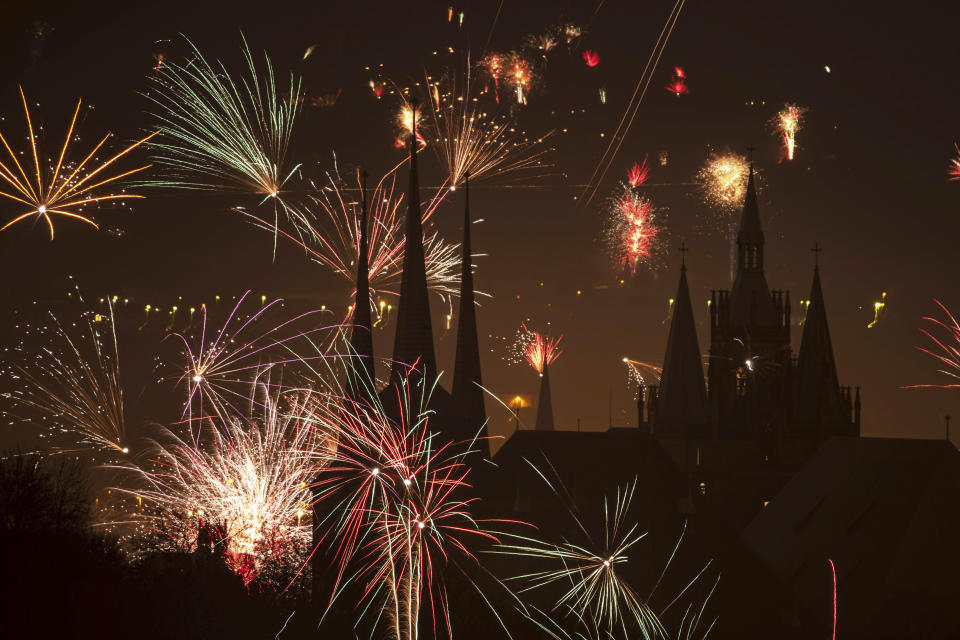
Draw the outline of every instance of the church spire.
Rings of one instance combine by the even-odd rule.
[[[681,267],[681,272],[668,339],[661,379],[656,418],[657,429],[686,425],[706,424],[708,417],[706,392],[701,357],[686,274],[685,260]],[[681,253],[687,252],[685,245],[681,245]]]
[[[482,383],[474,293],[471,255],[471,225],[469,195],[469,172],[465,177],[465,189],[464,226],[462,246],[461,281],[457,344],[452,392],[453,398],[467,419],[479,429],[486,421]],[[488,448],[488,442],[484,439],[481,445]],[[482,438],[487,434],[481,433]]]
[[[358,261],[356,291],[352,320],[351,346],[353,353],[359,358],[354,369],[365,372],[365,376],[360,382],[360,389],[365,384],[375,384],[369,284],[368,259],[368,211],[366,182],[368,175],[365,169],[362,174],[362,207],[359,221],[358,246]]]
[[[752,159],[752,146],[751,157],[743,210],[737,237],[737,270],[731,293],[730,312],[730,324],[737,328],[754,327],[771,327],[778,326],[778,318],[773,299],[764,275],[764,236],[760,221],[755,175]]]
[[[742,216],[737,236],[738,252],[738,271],[763,271],[763,249],[765,240],[760,221],[753,163],[751,158],[749,166],[749,174]]]
[[[545,360],[543,367],[535,427],[538,430],[554,430],[554,424],[550,386],[549,379],[549,367]]]
[[[839,384],[829,331],[819,273],[819,264],[814,267],[814,274],[798,359],[797,372],[797,395],[795,409],[797,422],[808,428],[815,426],[821,430],[839,426],[844,423],[844,403]],[[814,250],[818,255],[820,250],[818,245]]]
[[[420,372],[433,374],[437,372],[433,340],[427,284],[419,190],[417,155],[417,100],[411,102],[413,124],[410,139],[410,173],[403,267],[397,317],[397,327],[394,348],[392,377],[396,380],[404,376],[408,366],[415,365]]]

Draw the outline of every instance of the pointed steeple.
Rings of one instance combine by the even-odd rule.
[[[797,372],[797,396],[795,405],[796,421],[802,426],[824,430],[837,427],[845,422],[844,404],[838,379],[819,274],[818,264],[814,270],[814,274],[798,359]]]
[[[366,183],[368,175],[366,171],[362,172],[362,205],[359,223],[358,246],[358,262],[356,292],[352,320],[351,347],[358,360],[354,365],[357,372],[362,371],[366,374],[360,381],[360,386],[374,383],[374,368],[368,262],[368,209]]]
[[[551,394],[549,380],[549,366],[545,363],[543,369],[541,380],[535,427],[538,430],[554,430],[554,424]]]
[[[764,275],[764,248],[765,240],[760,221],[759,210],[754,169],[751,155],[748,180],[741,219],[737,237],[737,270],[731,293],[730,312],[730,324],[735,327],[760,327],[777,326],[777,315],[771,294]]]
[[[668,432],[683,426],[704,424],[708,421],[707,401],[702,362],[684,263],[681,267],[681,273],[672,317],[663,367],[657,405],[656,428],[658,432]],[[680,251],[686,251],[685,245]]]
[[[751,159],[749,167],[749,174],[743,211],[738,232],[737,241],[741,247],[756,246],[762,248],[764,244],[764,236],[760,222],[758,200],[756,190],[754,169]],[[739,267],[743,269],[752,266],[743,262],[744,257],[741,252]],[[759,267],[762,271],[762,254]]]
[[[416,363],[418,371],[433,374],[437,371],[427,286],[419,187],[417,157],[416,100],[412,103],[413,123],[410,141],[410,176],[402,277],[397,316],[397,326],[394,350],[392,376],[395,380],[405,375],[408,366]]]
[[[482,382],[471,257],[471,222],[469,200],[469,172],[465,177],[465,190],[464,226],[462,246],[461,281],[457,344],[452,392],[453,398],[467,419],[478,429],[486,422],[483,392],[480,386]],[[488,442],[484,439],[481,446],[488,448]]]

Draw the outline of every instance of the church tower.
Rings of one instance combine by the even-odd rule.
[[[465,199],[461,270],[461,285],[457,343],[452,392],[453,398],[465,418],[479,434],[478,448],[489,458],[489,444],[485,425],[486,419],[482,381],[473,280],[471,245],[471,223],[469,197],[469,172],[465,177]]]
[[[790,341],[790,309],[789,292],[770,291],[765,277],[764,266],[765,238],[761,227],[753,166],[751,161],[742,217],[737,237],[737,270],[732,291],[721,290],[712,292],[710,303],[711,341],[708,375],[709,385],[709,402],[713,420],[720,435],[733,436],[758,435],[782,430],[791,413],[792,359]]]
[[[687,280],[685,259],[682,263],[673,316],[671,321],[659,390],[657,409],[654,426],[656,436],[689,436],[704,430],[708,423],[707,395],[704,381],[702,360]],[[682,245],[681,253],[687,249]]]
[[[418,174],[417,156],[416,101],[413,106],[414,117],[410,142],[410,171],[402,279],[398,304],[396,332],[391,379],[396,381],[404,377],[411,367],[425,377],[435,376],[437,372],[427,285]]]
[[[833,435],[859,435],[859,407],[854,407],[849,387],[843,388],[839,384],[827,319],[817,259],[800,347],[796,375],[796,396],[794,418],[794,430],[799,435],[806,435],[822,438]],[[859,406],[859,389],[858,388],[856,401]],[[819,253],[820,249],[816,247],[814,251]]]

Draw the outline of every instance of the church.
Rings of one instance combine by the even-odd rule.
[[[738,228],[736,275],[731,290],[714,289],[709,302],[710,346],[701,352],[690,297],[686,264],[682,262],[659,384],[642,387],[638,399],[638,426],[586,432],[554,428],[548,377],[544,371],[535,428],[515,431],[491,459],[487,436],[471,258],[469,176],[464,197],[461,292],[452,390],[436,386],[430,399],[431,427],[450,440],[478,438],[482,455],[474,457],[475,515],[534,523],[543,532],[572,536],[569,513],[584,519],[600,515],[608,498],[620,488],[636,482],[638,524],[646,531],[645,552],[625,569],[639,585],[650,578],[650,558],[673,558],[671,568],[655,586],[675,593],[706,564],[718,587],[710,605],[721,619],[711,637],[825,638],[838,631],[845,637],[871,638],[960,632],[960,612],[932,597],[944,593],[960,565],[960,553],[930,532],[943,530],[960,537],[960,516],[935,506],[960,492],[960,454],[949,443],[860,438],[860,389],[839,384],[819,266],[815,258],[809,298],[798,313],[793,313],[790,292],[769,288],[764,270],[765,244],[752,165]],[[410,172],[402,281],[389,384],[376,392],[388,412],[398,413],[396,382],[434,379],[438,372],[425,269],[415,134],[410,145]],[[351,347],[371,381],[374,361],[369,302],[366,194],[364,190]],[[909,614],[895,614],[903,598],[926,602],[937,611],[919,621]],[[923,548],[934,573],[910,564],[911,549]],[[831,569],[842,614],[830,619]],[[324,580],[323,558],[313,558],[315,587]],[[799,352],[793,353],[790,332],[802,325]],[[543,481],[546,470],[552,475],[550,489]]]

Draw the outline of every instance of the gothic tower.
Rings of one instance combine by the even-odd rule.
[[[764,235],[761,227],[753,166],[751,162],[744,206],[737,237],[737,270],[732,290],[713,291],[710,302],[711,342],[708,373],[710,409],[718,434],[731,436],[770,433],[782,430],[791,413],[792,359],[790,341],[790,307],[789,292],[770,291],[764,273]]]
[[[473,281],[471,249],[471,224],[469,198],[469,172],[465,177],[465,199],[461,270],[461,285],[457,344],[452,392],[453,398],[467,421],[472,424],[481,439],[477,444],[485,456],[489,457],[489,445],[485,424],[486,420],[482,382]]]
[[[669,333],[661,378],[655,421],[655,433],[659,435],[686,436],[703,430],[708,424],[707,396],[704,381],[702,360],[687,280],[685,261],[681,264],[681,271]],[[686,251],[684,246],[680,251]]]
[[[410,144],[410,171],[403,268],[397,315],[397,323],[391,380],[395,381],[406,375],[410,367],[427,377],[436,375],[437,371],[433,339],[426,274],[418,174],[416,119],[414,115]],[[416,105],[414,101],[412,113],[416,114]]]

